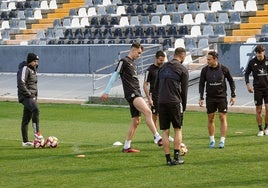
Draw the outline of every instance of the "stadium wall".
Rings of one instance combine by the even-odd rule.
[[[0,72],[17,72],[18,64],[27,58],[27,54],[30,52],[36,53],[40,58],[38,71],[39,73],[80,74],[90,74],[99,69],[110,64],[113,64],[118,58],[118,53],[123,50],[128,50],[130,45],[63,45],[52,45],[50,46],[0,46]],[[106,69],[104,73],[111,73],[113,70]]]
[[[225,44],[218,44],[219,62],[228,66],[233,76],[243,76],[244,73],[247,65],[250,59],[251,59],[255,56],[254,50],[257,44],[255,43],[245,43],[229,44],[223,43]],[[263,43],[264,46],[268,49],[268,44]],[[266,56],[267,54],[267,50],[266,51]],[[257,43],[260,44],[262,43]]]
[[[18,65],[21,61],[26,60],[26,57],[29,52],[34,52],[40,57],[39,68],[39,73],[80,74],[90,74],[101,68],[113,64],[118,58],[119,51],[127,51],[130,45],[122,45],[64,45],[30,46],[8,46],[6,45],[0,46],[0,72],[17,72]],[[244,43],[230,44],[223,43],[218,45],[219,61],[230,68],[232,75],[237,76],[242,76],[248,62],[254,55],[254,49],[257,44],[242,44]],[[114,70],[114,66],[109,69],[105,69],[102,74],[110,73]],[[264,44],[268,50],[268,44]]]

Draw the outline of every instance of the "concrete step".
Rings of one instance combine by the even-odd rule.
[[[53,23],[49,24],[32,24],[32,29],[47,29],[49,27],[53,27]]]
[[[28,30],[23,30],[23,32],[21,33],[26,34],[36,34],[38,30],[39,32],[40,29],[26,29]],[[42,30],[43,29],[41,29],[41,30]]]
[[[64,12],[60,13],[48,14],[47,17],[49,19],[63,18],[67,16],[69,16],[69,12]]]
[[[267,17],[265,16],[258,16],[256,17],[249,17],[248,20],[249,23],[267,23],[268,21],[268,15]]]
[[[39,24],[49,24],[53,23],[55,19],[53,18],[44,18],[46,19],[41,19],[39,20]]]
[[[28,41],[22,40],[7,40],[3,43],[6,45],[21,45],[21,44],[23,41],[26,42]]]
[[[27,41],[32,39],[36,37],[36,34],[25,34],[27,35],[23,34],[18,34],[20,35],[15,35],[15,40]]]
[[[254,37],[256,35],[252,35],[250,36],[228,36],[224,37],[224,38],[223,42],[228,43],[244,42],[246,42],[248,38]]]
[[[63,4],[62,8],[69,8],[69,9],[73,8],[77,8],[81,6],[84,6],[85,4],[85,2],[79,2],[81,3],[77,2],[79,3],[73,3]]]
[[[268,10],[261,10],[256,12],[256,16],[268,16]]]
[[[253,36],[257,34],[260,34],[261,30],[259,29],[241,29],[239,30],[233,30],[232,33],[233,36]]]
[[[59,8],[61,9],[56,9],[54,13],[69,13],[69,9],[65,8]]]
[[[241,23],[240,25],[240,29],[261,29],[261,28],[263,25],[263,23]]]

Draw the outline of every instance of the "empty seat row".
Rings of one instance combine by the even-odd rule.
[[[72,15],[71,13],[70,16],[74,16],[73,15],[82,17],[87,16],[100,15],[115,14],[119,15],[126,14],[130,14],[157,13],[161,14],[170,13],[183,13],[206,12],[230,11],[256,11],[257,9],[256,0],[248,0],[245,7],[243,0],[239,0],[234,2],[234,6],[232,1],[216,1],[209,3],[208,1],[202,2],[193,2],[189,3],[185,2],[181,3],[176,2],[172,3],[162,4],[154,4],[140,3],[142,4],[112,5],[112,4],[105,6],[95,6],[87,8],[88,7],[82,7],[76,11],[72,11]]]
[[[85,5],[88,6],[94,6],[98,5],[98,6],[102,5],[119,4],[130,4],[147,3],[160,3],[177,2],[183,2],[183,0],[176,0],[178,1],[172,0],[85,0]],[[192,2],[192,0],[184,0],[184,2],[188,2],[187,1]],[[202,1],[204,0],[199,0]]]
[[[85,5],[88,6],[100,6],[104,5],[102,6],[113,5],[111,4],[115,5],[118,4],[122,4],[122,1],[120,0],[85,0]]]
[[[34,9],[28,8],[27,9],[21,10],[22,9],[7,11],[3,11],[1,12],[0,10],[0,18],[3,20],[7,20],[15,18],[22,19],[34,18]]]
[[[213,25],[215,26],[209,25],[202,25],[202,27],[198,25],[194,26],[192,26],[189,33],[191,34],[188,34],[192,37],[208,36],[209,37],[217,37],[226,36],[225,28],[224,24],[219,24],[217,25]]]
[[[134,42],[139,42],[143,44],[161,44],[160,40],[158,39],[154,39],[147,38],[143,39],[53,39],[49,40],[46,42],[48,45],[71,44],[130,44]],[[165,43],[163,44],[169,43],[169,42],[164,40]]]
[[[4,11],[8,11],[16,9],[23,10],[27,8],[38,8],[46,10],[51,9],[57,9],[57,1],[55,0],[40,0],[42,1],[36,0],[28,0],[24,1],[12,1],[8,2],[2,1],[0,6],[0,10]]]
[[[26,20],[14,19],[10,19],[12,20],[4,20],[1,22],[1,26],[0,29],[17,29],[22,30],[26,29]]]
[[[143,44],[159,44],[163,46],[163,49],[167,49],[172,47],[173,43],[171,39],[160,39],[154,38],[132,39],[67,39],[61,38],[63,39],[51,39],[46,41],[47,46],[48,45],[52,45],[77,44],[130,44],[134,42],[139,42]],[[37,44],[36,39],[34,42]],[[43,41],[45,40],[40,40]],[[40,43],[43,44],[45,43]]]
[[[182,47],[186,49],[186,51],[194,53],[196,55],[204,55],[203,52],[203,50],[208,50],[209,48],[209,39],[207,38],[199,38],[185,37],[181,37],[183,38],[179,38],[175,39],[173,46],[171,49],[168,49],[171,51],[178,47]]]
[[[65,29],[59,28],[55,29],[53,28],[49,28],[47,29],[45,34],[39,36],[41,37],[38,38],[94,38],[98,39],[103,38],[126,38],[149,37],[159,38],[164,37],[181,37],[189,34],[189,30],[187,26],[182,26],[178,27],[174,25],[172,25],[168,27],[152,27],[154,26],[146,27],[139,26],[135,27],[127,27],[123,28],[119,27],[91,27],[71,29]]]
[[[11,10],[13,11],[10,11],[9,15],[3,14],[3,12],[1,13],[1,17],[4,17],[1,19],[0,26],[1,26],[0,29],[6,29],[13,28],[15,22],[24,23],[26,24],[27,20],[30,19],[41,19],[42,17],[41,11],[40,9],[36,10],[35,9],[33,13],[33,10],[31,9],[26,9],[25,12],[23,10],[18,12]],[[23,27],[22,27],[23,29],[25,28]]]
[[[169,15],[165,14],[161,15],[143,15],[121,16],[103,16],[97,17],[99,16],[87,17],[64,17],[63,21],[56,19],[54,23],[54,27],[74,27],[97,26],[115,26],[117,25],[122,27],[126,26],[143,25],[167,25],[171,24],[186,25],[198,25],[204,23],[218,24],[227,23],[241,23],[241,17],[239,12],[232,12],[230,13],[222,12],[217,15],[213,13],[199,13],[195,15],[191,14],[186,14],[182,15],[178,14]]]

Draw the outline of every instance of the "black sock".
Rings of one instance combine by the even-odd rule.
[[[262,125],[258,125],[259,131],[263,131]]]
[[[265,129],[267,129],[268,128],[268,124],[265,124],[264,130]]]
[[[180,150],[176,149],[174,149],[174,160],[178,160],[179,158],[179,156]]]
[[[167,162],[171,162],[171,159],[170,154],[167,154],[165,155],[166,159]]]

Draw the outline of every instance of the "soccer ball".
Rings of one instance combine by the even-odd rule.
[[[58,138],[57,138],[54,136],[49,136],[46,140],[45,144],[47,148],[48,147],[55,148],[58,146]]]
[[[43,139],[34,139],[34,148],[43,148],[45,145],[45,140]]]
[[[183,143],[181,143],[180,155],[183,156],[187,154],[188,150],[187,146]]]

